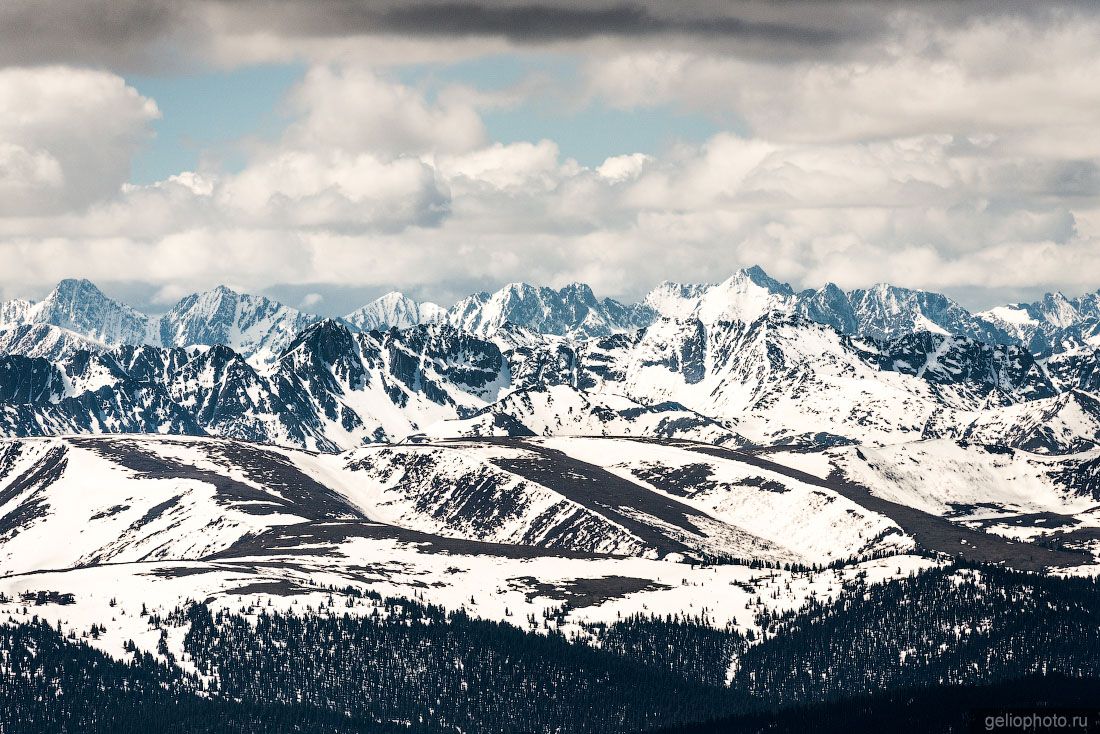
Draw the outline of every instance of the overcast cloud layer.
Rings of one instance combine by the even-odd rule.
[[[0,287],[6,295],[35,293],[66,276],[151,283],[163,302],[222,281],[256,291],[277,284],[400,288],[442,301],[515,279],[555,285],[584,280],[603,294],[636,298],[662,279],[719,281],[737,267],[759,263],[775,276],[812,287],[830,280],[848,288],[883,281],[947,291],[973,307],[1058,289],[1074,293],[1100,288],[1100,18],[1088,4],[934,3],[918,6],[884,3],[388,3],[233,0],[195,3],[115,2],[66,3],[16,0],[0,7],[0,252]],[[130,162],[161,112],[124,81],[133,70],[171,72],[288,60],[304,60],[310,69],[287,97],[288,124],[274,139],[252,144],[242,171],[186,171],[150,186],[128,185]],[[531,104],[548,95],[572,105],[637,110],[671,106],[725,121],[730,129],[700,144],[674,146],[659,155],[622,155],[588,168],[564,157],[552,139],[503,144],[489,138],[483,116],[493,108]],[[579,58],[580,76],[525,81],[503,92],[456,85],[428,89],[396,82],[401,65],[432,58],[442,63],[488,52],[547,52]]]

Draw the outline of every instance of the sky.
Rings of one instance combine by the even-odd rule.
[[[0,297],[41,297],[62,277],[88,277],[110,293],[150,312],[164,311],[181,295],[223,284],[326,314],[342,314],[391,289],[443,304],[517,280],[555,287],[585,281],[600,295],[634,301],[661,281],[716,282],[751,264],[799,288],[834,282],[847,289],[884,282],[945,292],[974,310],[1059,290],[1073,295],[1100,289],[1100,4],[1091,2],[778,0],[644,2],[637,0],[98,0],[5,0],[0,18]]]

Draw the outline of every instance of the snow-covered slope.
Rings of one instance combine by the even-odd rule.
[[[166,648],[187,669],[182,643],[188,617],[177,612],[198,599],[214,610],[265,609],[352,616],[385,613],[376,596],[413,598],[478,617],[582,636],[587,626],[642,615],[680,615],[759,636],[769,615],[797,609],[810,601],[827,602],[847,582],[874,584],[935,565],[905,528],[872,506],[893,487],[895,500],[926,508],[912,512],[959,531],[933,550],[963,555],[977,538],[1010,564],[1038,570],[1045,558],[1072,572],[1094,573],[1090,555],[1033,545],[1036,523],[1021,525],[1021,513],[1076,521],[1067,534],[1047,533],[1043,543],[1073,544],[1074,530],[1093,531],[1085,497],[1096,498],[1097,454],[1055,460],[940,442],[920,442],[903,447],[837,449],[824,454],[766,455],[829,470],[833,459],[876,493],[859,495],[770,460],[702,444],[599,438],[464,440],[429,445],[369,446],[338,455],[319,455],[209,438],[124,436],[0,440],[0,614],[21,622],[36,616],[80,636],[97,623],[106,627],[88,637],[88,643],[122,659],[132,653],[131,642],[155,656]],[[910,467],[914,458],[959,478],[945,483]],[[999,507],[981,508],[971,501],[992,494]]]
[[[1041,454],[1067,454],[1090,450],[1100,446],[1100,399],[1095,394],[1072,390],[1055,397],[1018,404],[987,411],[979,415],[963,434],[966,439],[988,444],[1014,447]]]
[[[517,390],[468,418],[444,421],[428,426],[423,432],[433,438],[495,436],[630,436],[692,439],[717,444],[741,444],[746,442],[720,423],[671,402],[649,405],[643,405],[626,397],[608,392],[587,393],[567,385],[552,385],[547,387]]]
[[[838,447],[813,455],[775,455],[777,461],[794,464],[816,475],[839,477],[869,489],[875,496],[945,518],[959,524],[1015,539],[1046,538],[1068,548],[1100,550],[1100,451],[1047,457],[1026,451],[952,440],[939,439],[878,447]]]
[[[44,358],[52,360],[62,360],[72,356],[79,351],[93,351],[103,349],[103,345],[66,329],[48,324],[37,324],[20,323],[0,326],[0,354],[10,354]]]
[[[676,319],[689,318],[696,309],[701,298],[714,286],[710,284],[682,284],[669,281],[663,281],[646,295],[644,303],[651,308],[661,317]]]
[[[1100,526],[1100,516],[1091,512],[1097,508],[1097,498],[1082,490],[1072,478],[1081,465],[1099,457],[1097,453],[1059,457],[1047,457],[1021,450],[1003,449],[992,450],[985,445],[945,439],[938,439],[879,447],[844,447],[827,450],[824,454],[845,477],[871,489],[877,495],[935,514],[969,519],[998,518],[1039,513],[1054,513],[1068,515],[1087,514],[1090,523]]]
[[[227,549],[248,535],[277,526],[311,520],[361,520],[362,514],[339,495],[301,473],[281,455],[240,444],[176,438],[168,440],[140,437],[18,440],[0,442],[0,569],[6,574],[39,569],[159,559],[199,559]]]
[[[893,522],[861,507],[850,500],[788,476],[742,463],[700,454],[675,445],[583,438],[555,438],[546,440],[546,445],[601,466],[618,475],[689,504],[807,558],[850,558],[889,548],[904,550],[912,547],[912,543]]]
[[[349,498],[392,524],[441,536],[580,552],[646,556],[655,552],[646,541],[592,507],[494,463],[522,459],[524,451],[500,447],[467,444],[451,446],[411,446],[357,449],[344,457],[344,466],[355,481],[347,483]]]
[[[915,541],[891,518],[809,476],[770,462],[757,465],[750,455],[702,453],[692,444],[601,438],[465,440],[425,445],[362,447],[340,455],[317,455],[219,439],[121,436],[0,441],[0,575],[116,563],[188,562],[242,573],[272,565],[322,564],[327,572],[362,581],[398,575],[431,583],[470,556],[481,556],[487,568],[508,559],[526,559],[527,577],[540,568],[535,584],[552,580],[540,559],[575,559],[589,563],[596,576],[631,567],[632,559],[664,559],[678,588],[689,568],[678,559],[735,558],[818,565],[866,555],[912,551]],[[985,511],[1003,521],[993,530],[1005,534],[1006,516],[1058,512],[1087,527],[1095,500],[1082,489],[1083,458],[1050,460],[941,442],[877,449],[837,449],[809,460],[827,462],[880,495],[981,529]],[[940,483],[911,466],[914,458],[955,476]],[[423,554],[389,570],[384,560],[411,548]],[[983,492],[995,503],[980,507]],[[1063,478],[1074,470],[1077,482]]]
[[[912,546],[891,522],[822,490],[798,487],[784,477],[712,484],[706,492],[688,497],[656,488],[628,472],[610,473],[593,462],[604,445],[614,453],[647,458],[644,466],[667,478],[682,470],[688,453],[669,449],[670,466],[662,463],[664,454],[631,442],[543,444],[462,442],[440,445],[361,448],[339,456],[320,456],[261,448],[232,441],[193,438],[101,437],[96,438],[7,440],[0,443],[0,566],[6,573],[127,561],[212,559],[230,552],[255,552],[271,541],[341,523],[341,532],[411,539],[410,533],[477,543],[493,543],[551,552],[678,559],[685,556],[754,558],[813,564],[884,549],[906,549]],[[816,540],[797,542],[763,519],[769,514],[787,513],[800,503],[799,520]],[[734,469],[715,469],[723,478]]]
[[[716,285],[680,284],[664,282],[646,296],[645,303],[662,317],[673,319],[697,319],[707,324],[712,324],[721,321],[736,321],[750,322],[772,311],[784,312],[793,309],[796,299],[790,286],[771,279],[759,266],[737,271],[728,279]]]

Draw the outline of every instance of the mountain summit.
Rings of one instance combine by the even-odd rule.
[[[444,324],[485,338],[512,326],[542,334],[580,339],[627,333],[648,327],[661,319],[696,319],[705,324],[728,322],[750,323],[768,314],[795,314],[853,337],[887,340],[918,332],[957,336],[989,344],[1022,346],[1039,356],[1100,348],[1100,291],[1073,299],[1053,293],[1032,304],[1010,304],[974,314],[943,294],[885,284],[846,291],[833,284],[798,292],[756,266],[740,270],[718,284],[683,284],[665,281],[649,292],[641,303],[625,303],[609,298],[598,298],[587,284],[573,283],[558,289],[511,282],[495,292],[478,292],[447,308],[391,291],[341,319],[355,331],[406,329],[425,324]],[[111,298],[87,280],[68,279],[60,282],[41,303],[16,300],[0,303],[0,351],[49,356],[98,345],[107,348],[125,344],[176,347],[227,345],[259,367],[270,368],[299,332],[322,319],[261,296],[242,294],[224,286],[184,297],[160,318],[148,316]],[[27,326],[37,326],[33,340]]]

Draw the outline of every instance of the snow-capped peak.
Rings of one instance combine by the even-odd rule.
[[[167,346],[225,345],[247,355],[254,364],[270,366],[300,331],[319,320],[317,316],[301,312],[265,297],[241,294],[225,286],[219,286],[209,291],[186,296],[159,320],[159,341]]]
[[[665,318],[681,319],[690,317],[697,306],[700,298],[709,290],[713,288],[714,284],[681,284],[666,280],[662,282],[647,294],[644,303]]]
[[[134,309],[107,296],[91,282],[85,279],[64,279],[42,301],[27,309],[23,317],[27,323],[50,324],[75,332],[98,342],[110,345],[133,343],[144,343],[148,337],[149,318]]]
[[[384,330],[391,328],[403,329],[423,323],[434,323],[440,321],[445,313],[445,309],[431,302],[420,303],[397,291],[391,291],[345,316],[344,320],[361,331]]]
[[[629,306],[610,299],[598,300],[589,286],[574,282],[558,290],[517,282],[508,284],[492,294],[480,293],[461,300],[447,312],[447,322],[460,329],[482,335],[492,334],[509,323],[526,327],[548,334],[574,336],[600,336],[635,329],[645,325],[652,319],[648,309],[637,306]]]
[[[794,307],[796,296],[788,284],[778,282],[769,276],[758,266],[740,270],[718,285],[662,283],[646,297],[646,304],[662,316],[675,319],[697,318],[706,323],[715,323],[719,321],[733,321],[752,322],[770,311],[788,312]]]
[[[665,281],[652,290],[641,303],[630,304],[597,297],[589,285],[574,282],[557,289],[513,281],[494,292],[474,293],[447,309],[433,303],[419,302],[398,291],[389,292],[343,318],[356,331],[405,329],[422,324],[442,323],[484,337],[513,324],[537,333],[572,338],[607,336],[650,326],[656,318],[696,319],[708,324],[737,321],[750,323],[767,314],[798,314],[851,336],[887,341],[916,331],[965,337],[990,344],[1023,346],[1040,357],[1087,347],[1100,347],[1100,290],[1074,299],[1052,292],[1036,302],[998,306],[975,315],[944,294],[881,283],[869,288],[846,291],[831,283],[796,293],[789,285],[773,278],[757,265],[739,270],[718,284],[683,284]],[[0,303],[0,326],[51,325],[64,331],[50,336],[54,345],[44,353],[58,354],[91,344],[109,347],[124,344],[178,346],[225,344],[236,349],[256,366],[271,366],[297,333],[320,319],[261,296],[243,295],[224,285],[185,297],[161,318],[152,318],[108,297],[87,279],[65,279],[39,304],[19,299]],[[30,348],[29,330],[11,333],[5,343],[18,351]]]

